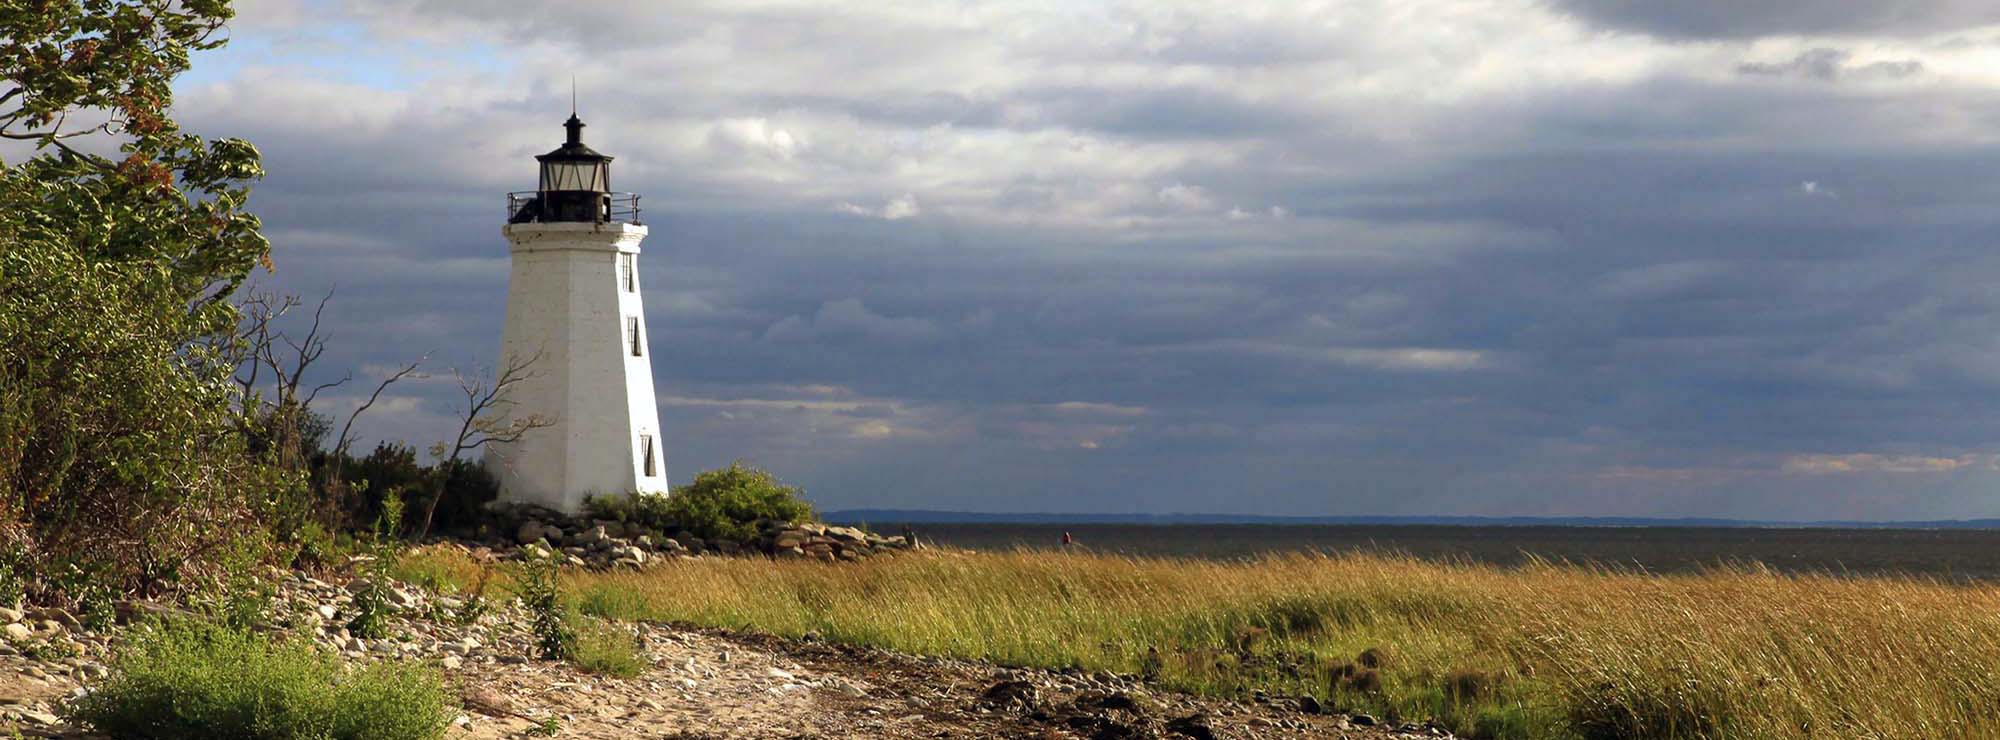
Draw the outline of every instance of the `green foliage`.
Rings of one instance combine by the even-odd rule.
[[[453,621],[461,625],[474,625],[491,610],[491,603],[485,595],[486,590],[491,580],[492,570],[487,567],[481,567],[477,576],[466,592],[464,598],[459,606],[451,616]]]
[[[139,637],[114,661],[110,677],[64,709],[72,720],[112,736],[174,740],[228,737],[246,740],[426,740],[441,737],[448,726],[449,695],[436,672],[411,664],[379,663],[351,674],[343,671],[339,661],[304,642],[275,642],[259,634],[184,621],[160,625]]]
[[[770,473],[738,461],[725,468],[699,473],[691,484],[666,497],[633,494],[590,498],[585,505],[593,517],[638,523],[663,534],[685,529],[704,539],[745,540],[756,535],[761,522],[798,523],[814,516],[800,489],[784,484]]]
[[[388,492],[381,504],[372,544],[373,553],[363,569],[359,585],[353,596],[354,615],[346,626],[352,635],[365,639],[378,639],[388,636],[388,619],[394,611],[389,592],[393,580],[391,570],[397,563],[395,532],[404,510],[400,496],[393,490]]]
[[[465,461],[451,461],[428,467],[419,462],[417,449],[404,444],[383,442],[366,456],[348,463],[348,479],[362,482],[360,499],[348,513],[365,521],[378,520],[384,498],[394,493],[408,502],[397,526],[401,532],[414,533],[421,529],[423,515],[430,507],[431,497],[439,497],[431,525],[437,529],[467,528],[483,520],[485,506],[497,497],[498,481],[480,465]]]
[[[533,557],[526,562],[517,589],[526,606],[532,613],[531,631],[535,637],[539,657],[548,660],[561,659],[569,654],[576,642],[577,637],[561,598],[557,577],[558,563],[553,557]]]
[[[585,513],[594,519],[638,524],[650,530],[655,537],[667,536],[681,527],[671,516],[667,496],[629,493],[613,495],[598,495],[587,497],[584,503]]]
[[[22,555],[15,549],[0,551],[0,606],[9,606],[21,603],[25,597],[26,575],[22,571]]]
[[[435,508],[432,525],[434,530],[466,529],[478,525],[485,517],[486,505],[498,498],[498,480],[480,464],[457,460],[438,464],[433,475],[443,479],[436,488],[440,497]]]
[[[275,601],[275,589],[268,583],[239,575],[231,580],[220,596],[213,611],[217,622],[228,629],[237,630],[251,630],[266,627]]]
[[[385,502],[391,498],[402,500],[412,493],[420,495],[429,485],[430,471],[418,462],[416,450],[411,446],[390,442],[382,442],[366,456],[349,462],[348,479],[360,482],[360,500],[347,511],[357,524],[366,523],[380,527],[385,521],[393,525],[392,534],[407,527],[405,511],[399,511],[396,520],[384,520],[383,515]]]
[[[317,570],[345,564],[346,558],[354,548],[354,542],[344,533],[333,533],[319,521],[308,521],[301,524],[293,536],[294,546],[291,566],[298,569]]]
[[[570,663],[589,673],[625,678],[637,677],[645,671],[646,663],[634,636],[611,625],[593,620],[578,632],[566,656]]]
[[[221,45],[215,35],[233,12],[223,0],[113,2],[0,3],[0,97],[0,136],[34,142],[35,154],[0,170],[0,510],[0,537],[24,553],[31,573],[71,562],[120,590],[152,590],[192,576],[220,575],[223,557],[269,543],[264,524],[300,490],[300,476],[266,466],[248,452],[238,424],[226,355],[238,313],[225,299],[269,253],[256,218],[243,210],[250,181],[262,176],[258,151],[239,139],[208,141],[182,133],[169,117],[172,79],[187,69],[189,52]],[[55,137],[59,120],[85,108],[113,112],[102,128],[62,132],[113,136],[122,159],[87,153]]]

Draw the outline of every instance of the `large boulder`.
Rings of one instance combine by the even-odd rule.
[[[539,520],[529,519],[522,522],[516,532],[516,542],[523,545],[530,544],[544,537],[544,526]]]

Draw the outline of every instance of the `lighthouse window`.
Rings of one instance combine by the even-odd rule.
[[[643,477],[653,477],[657,475],[654,448],[654,439],[652,435],[639,435],[643,464]]]
[[[636,292],[636,254],[620,254],[621,280],[626,292]]]
[[[643,342],[641,335],[641,326],[639,317],[627,317],[627,329],[630,345],[630,354],[635,357],[642,356]]]

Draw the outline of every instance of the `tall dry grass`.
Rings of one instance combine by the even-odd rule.
[[[736,628],[1021,665],[1140,673],[1176,687],[1225,695],[1253,690],[1312,694],[1339,707],[1410,719],[1436,718],[1475,738],[2000,738],[2000,590],[1917,579],[1780,574],[1752,565],[1667,576],[1544,563],[1508,568],[1370,555],[1288,555],[1230,562],[1017,552],[899,556],[837,566],[747,559],[708,559],[670,564],[641,573],[570,573],[564,587],[584,610],[606,616]],[[470,581],[471,563],[434,551],[406,561],[405,570],[441,582]],[[1375,668],[1350,663],[1369,649],[1382,658]]]

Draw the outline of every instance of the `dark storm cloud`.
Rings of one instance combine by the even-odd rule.
[[[1054,18],[988,9],[863,19],[832,12],[710,9],[619,17],[627,27],[523,35],[555,12],[533,4],[492,18],[391,8],[378,21],[421,19],[489,43],[520,43],[519,81],[480,70],[391,93],[255,75],[183,96],[191,127],[257,141],[272,172],[254,198],[278,249],[273,287],[314,295],[337,283],[328,367],[374,372],[429,352],[435,368],[489,364],[498,347],[507,266],[500,195],[533,182],[533,155],[555,144],[568,86],[538,68],[599,54],[578,76],[609,90],[586,103],[591,143],[616,156],[619,188],[645,192],[650,229],[641,266],[673,476],[749,456],[808,486],[824,505],[1013,510],[1828,516],[1814,489],[1850,491],[1838,516],[1983,515],[1981,456],[2000,449],[2000,259],[1986,254],[2000,231],[2000,99],[1930,52],[1858,58],[1854,39],[1706,55],[1632,36],[1571,37],[1531,6],[1491,9],[1467,41],[1428,23],[1369,25],[1373,17],[1214,19],[1146,8]],[[1869,6],[1853,21],[1744,4],[1725,19],[1632,5],[1562,5],[1592,22],[1678,38],[1727,26],[1729,35],[1913,33],[1968,16],[1973,6]],[[436,380],[406,385],[363,433],[426,444],[448,425],[453,387]],[[1541,60],[1613,40],[1629,60],[1566,76]],[[1553,33],[1553,44],[1510,53],[1508,38]]]
[[[1952,31],[2000,22],[2000,7],[1984,0],[1699,0],[1670,1],[1640,0],[1552,0],[1552,7],[1604,27],[1673,38],[1737,39],[1779,35],[1913,35]]]

